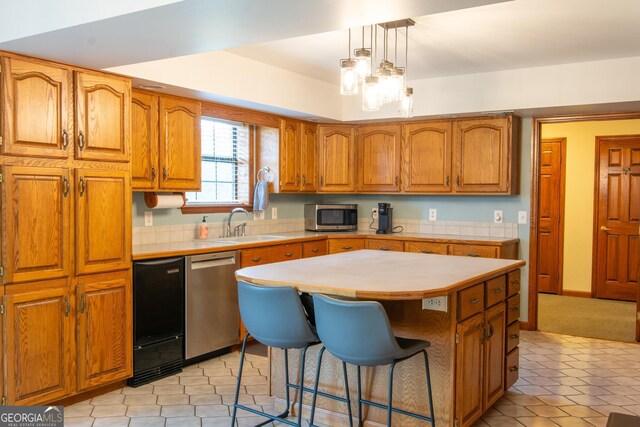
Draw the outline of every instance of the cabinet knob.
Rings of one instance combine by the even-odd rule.
[[[64,129],[63,132],[63,146],[62,144],[63,149],[66,149],[68,147],[69,143],[69,135],[66,129]]]
[[[252,258],[251,260],[254,262],[259,262],[261,259],[261,257],[256,257],[258,258]]]
[[[163,166],[163,180],[165,180],[166,181],[168,177],[168,172],[166,168],[166,167]]]
[[[509,367],[509,371],[512,372],[516,372],[520,369],[519,368],[518,366],[511,366],[513,367]]]
[[[68,196],[70,189],[70,184],[69,179],[65,176],[64,175],[63,180],[64,185],[63,196],[66,198]]]
[[[287,257],[292,257],[293,255],[293,253],[289,252],[287,253],[285,253],[284,256]]]
[[[83,151],[85,146],[85,137],[82,131],[81,132],[80,130],[79,135],[78,147],[80,151]]]
[[[155,180],[156,176],[157,176],[157,172],[155,166],[152,165],[151,170],[151,180]]]
[[[493,293],[498,294],[505,292],[503,291],[505,290],[501,287],[499,288],[497,288],[493,289]]]
[[[473,298],[469,301],[471,305],[472,304],[476,304],[480,302],[481,301],[477,298]]]
[[[80,189],[79,194],[81,198],[84,194],[86,189],[86,186],[84,178],[82,176],[79,178],[80,184]]]

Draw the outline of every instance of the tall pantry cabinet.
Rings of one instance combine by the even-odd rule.
[[[129,377],[132,371],[131,250],[130,117],[130,80],[120,77],[7,54],[1,57],[0,114],[0,147],[2,222],[2,320],[4,331],[2,398],[8,405],[31,405],[51,402],[111,382]]]

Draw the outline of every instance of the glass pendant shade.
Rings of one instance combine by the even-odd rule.
[[[363,85],[363,101],[362,105],[363,111],[376,111],[380,109],[381,103],[379,95],[379,81],[378,77],[374,76],[367,76]]]
[[[357,64],[357,73],[359,82],[363,83],[366,76],[371,75],[371,53],[370,49],[360,48],[362,49],[356,49],[354,53]]]
[[[392,97],[391,95],[392,75],[391,71],[387,68],[380,67],[376,74],[379,80],[379,96],[382,103],[387,103],[391,101]]]
[[[402,93],[399,102],[399,111],[402,117],[409,118],[413,117],[413,88],[406,88]]]
[[[341,60],[341,72],[340,91],[341,95],[358,95],[358,86],[357,65],[357,61],[349,59]]]
[[[404,69],[397,67],[395,67],[392,74],[390,78],[389,89],[389,93],[390,101],[394,102],[399,100],[405,87],[405,80]]]

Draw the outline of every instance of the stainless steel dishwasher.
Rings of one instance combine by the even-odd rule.
[[[186,298],[185,359],[191,359],[238,343],[239,325],[239,314],[235,271],[237,267],[237,252],[223,252],[186,257]]]

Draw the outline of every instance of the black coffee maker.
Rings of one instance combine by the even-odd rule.
[[[378,203],[378,226],[376,234],[388,234],[392,233],[393,226],[392,225],[392,214],[393,208],[390,207],[390,203]]]

